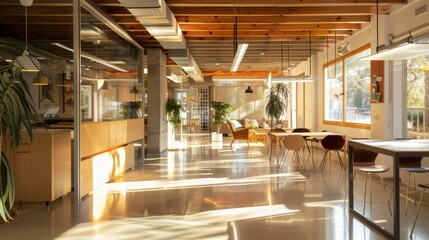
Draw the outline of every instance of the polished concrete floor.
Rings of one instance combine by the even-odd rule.
[[[261,142],[253,143],[248,147],[245,141],[237,141],[232,148],[228,147],[231,138],[225,136],[222,143],[212,143],[206,134],[188,136],[188,144],[173,151],[160,158],[146,158],[143,163],[138,161],[135,168],[127,172],[114,181],[106,184],[84,198],[81,204],[77,207],[68,196],[54,202],[49,208],[37,203],[28,203],[18,204],[20,215],[10,224],[0,224],[0,233],[1,239],[135,239],[233,239],[238,240],[267,239],[385,239],[383,236],[365,225],[348,212],[348,204],[343,202],[346,189],[346,174],[340,167],[335,155],[322,172],[318,167],[324,151],[317,146],[312,155],[303,150],[303,166],[299,166],[292,158],[291,153],[282,169],[270,164],[265,145]],[[367,206],[365,215],[387,228],[391,228],[391,219],[379,180],[375,178],[373,182],[374,189],[373,204]],[[429,239],[428,204],[423,206],[413,239]],[[409,239],[409,234],[416,207],[412,204],[406,217],[401,211],[401,239]],[[362,210],[363,176],[358,175],[355,180],[356,188],[355,201],[358,209]],[[392,185],[387,181],[389,192]]]

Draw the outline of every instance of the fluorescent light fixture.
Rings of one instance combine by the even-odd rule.
[[[123,61],[108,61],[108,63],[116,65],[124,65],[127,63]]]
[[[123,72],[128,72],[128,70],[123,69],[119,67],[93,55],[89,53],[82,51],[81,54],[82,57],[99,63],[107,67]],[[62,44],[58,43],[51,43],[51,44],[66,50],[72,52],[74,52],[74,49],[68,47]]]
[[[418,57],[423,56],[429,54],[429,44],[421,43],[413,43],[408,40],[407,42],[396,44],[393,46],[389,45],[386,49],[382,50],[375,54],[359,59],[360,60],[404,60]]]
[[[34,57],[30,55],[30,53],[26,50],[24,50],[23,54],[15,59],[14,65],[20,67],[22,72],[39,72],[41,68],[39,61]]]
[[[245,82],[262,81],[260,82],[266,81],[266,78],[251,77],[245,76],[247,77],[237,76],[213,76],[212,81],[215,82],[226,82],[228,81],[233,82]]]
[[[91,81],[120,81],[137,82],[138,80],[139,79],[127,78],[96,78],[82,77],[82,80]]]
[[[237,71],[240,64],[248,47],[249,44],[247,43],[243,43],[238,45],[237,51],[234,58],[232,66],[230,70],[231,72],[235,72]]]
[[[311,76],[305,75],[303,76],[276,76],[271,78],[271,81],[274,82],[312,82],[315,80],[309,77]]]

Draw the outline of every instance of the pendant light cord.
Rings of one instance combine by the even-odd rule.
[[[378,32],[379,24],[379,0],[377,0],[376,3],[376,53],[378,53],[379,43],[379,30]]]
[[[334,33],[335,37],[335,39],[334,46],[335,44],[334,51],[334,62],[335,60],[334,67],[334,78],[337,79],[336,71],[337,59],[336,60],[337,54],[337,32],[336,29]]]
[[[288,40],[287,44],[288,50],[288,76],[290,76],[290,66],[291,68],[290,59],[290,47],[289,43],[290,43]]]
[[[25,38],[25,42],[26,44],[25,49],[28,50],[27,48],[28,42],[28,38],[27,34],[28,36],[27,29],[27,6],[25,6],[25,31],[26,33]]]
[[[312,60],[311,62],[312,48],[312,44],[311,37],[312,39],[311,31],[310,29],[309,34],[309,74],[311,78],[311,68],[312,68],[311,64]]]
[[[284,72],[282,71],[284,71],[283,68],[284,70],[283,61],[283,41],[281,41],[281,76],[283,77],[284,76]]]

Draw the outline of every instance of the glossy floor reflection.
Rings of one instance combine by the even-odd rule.
[[[160,158],[146,158],[143,165],[140,161],[134,169],[127,172],[113,182],[104,185],[85,198],[79,207],[75,206],[68,197],[58,200],[48,209],[41,204],[23,204],[20,209],[21,214],[13,223],[0,225],[0,239],[158,239],[231,239],[240,240],[265,239],[386,239],[367,227],[348,213],[347,207],[344,203],[344,195],[346,188],[346,176],[336,160],[328,163],[324,172],[320,171],[318,167],[323,154],[320,148],[315,149],[314,155],[310,155],[304,150],[304,168],[298,168],[292,160],[288,160],[282,169],[270,165],[264,143],[251,143],[250,147],[243,141],[238,141],[233,148],[229,147],[230,138],[225,138],[223,143],[212,143],[207,135],[190,136],[187,147],[180,151],[172,151]],[[413,239],[429,239],[429,233],[427,220],[428,206],[424,205],[421,211],[419,220]],[[366,212],[388,222],[389,218],[388,210],[384,203],[374,203]],[[408,233],[416,207],[412,205],[409,216],[405,217],[402,226],[402,239],[408,239]],[[376,199],[383,197],[382,192],[377,190],[379,182],[374,180]],[[356,179],[360,184],[355,191],[362,191],[363,179],[360,175]],[[361,198],[356,196],[356,205],[361,208]]]

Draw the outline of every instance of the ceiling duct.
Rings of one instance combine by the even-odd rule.
[[[169,57],[196,81],[204,81],[202,76],[201,71],[190,53],[184,36],[177,21],[171,11],[166,4],[164,0],[147,0],[143,1],[139,0],[119,0],[136,18],[146,29],[161,45],[165,49],[169,50]]]
[[[163,47],[165,49],[182,49],[186,48],[186,40],[183,35],[181,31],[173,14],[166,4],[164,0],[150,0],[146,1],[132,0],[118,0],[123,4],[148,31],[152,36],[154,36]]]

